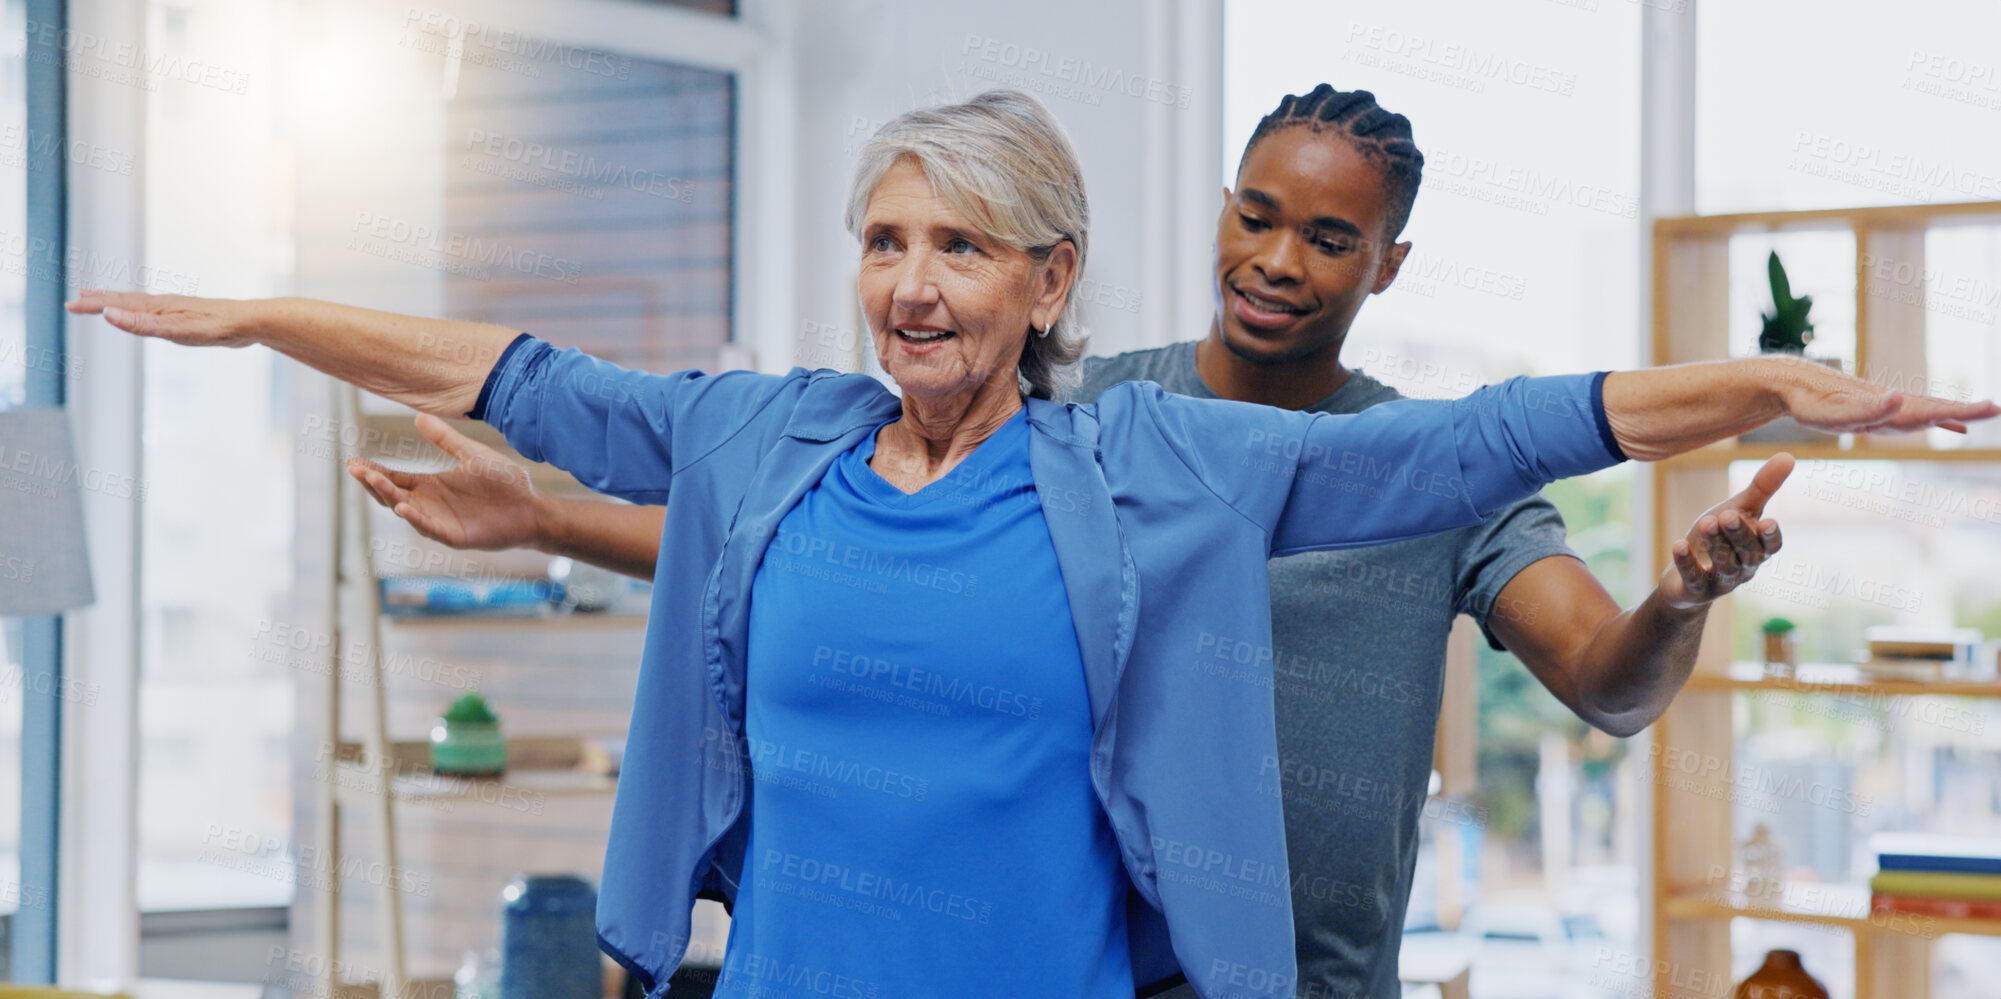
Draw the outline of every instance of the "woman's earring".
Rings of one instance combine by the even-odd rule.
[[[1053,323],[1051,323],[1041,328],[1038,332],[1038,338],[1046,338],[1050,333]]]

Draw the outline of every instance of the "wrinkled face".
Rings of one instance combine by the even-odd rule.
[[[986,235],[936,193],[917,162],[906,157],[888,171],[872,192],[862,221],[859,296],[883,368],[909,398],[942,399],[973,392],[981,385],[1000,378],[1009,393],[1015,392],[1015,374],[1031,324],[1039,329],[1059,316],[1068,279],[1051,266],[1063,250],[1041,262]]]
[[[1387,288],[1409,243],[1390,245],[1384,228],[1388,209],[1382,173],[1342,134],[1299,125],[1271,134],[1258,144],[1240,166],[1236,191],[1226,191],[1216,239],[1217,324],[1227,348],[1247,360],[1267,364],[1290,363],[1338,347],[1366,296]]]

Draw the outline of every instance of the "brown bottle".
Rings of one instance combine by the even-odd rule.
[[[1768,953],[1764,965],[1738,985],[1732,995],[1732,999],[1830,999],[1827,990],[1803,968],[1798,952],[1790,950],[1774,950]]]

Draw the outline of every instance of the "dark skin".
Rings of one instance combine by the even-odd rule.
[[[1215,313],[1208,336],[1196,348],[1197,375],[1222,398],[1300,409],[1326,398],[1350,379],[1339,352],[1366,298],[1390,288],[1412,244],[1389,233],[1389,202],[1382,168],[1341,131],[1295,126],[1266,136],[1241,163],[1235,191],[1225,189],[1217,224]],[[1791,456],[1780,455],[1759,472],[1750,488],[1707,512],[1671,550],[1675,565],[1642,603],[1624,612],[1579,559],[1563,555],[1539,560],[1518,573],[1503,590],[1487,622],[1494,633],[1556,697],[1589,723],[1615,735],[1632,735],[1661,714],[1691,672],[1710,602],[1747,580],[1782,543],[1777,522],[1760,519],[1766,502],[1791,470]]]
[[[1216,317],[1196,351],[1198,375],[1222,398],[1298,409],[1328,397],[1352,375],[1339,361],[1346,335],[1366,299],[1390,287],[1411,245],[1391,235],[1381,169],[1342,132],[1294,126],[1266,137],[1246,158],[1219,214],[1216,241]],[[1744,582],[1782,543],[1777,523],[1761,519],[1764,505],[1792,468],[1791,456],[1780,455],[1757,474],[1751,487],[1708,511],[1671,550],[1674,563],[1644,602],[1624,612],[1580,560],[1567,556],[1545,558],[1520,571],[1503,590],[1488,620],[1490,628],[1551,692],[1587,722],[1614,735],[1632,735],[1662,713],[1691,673],[1709,603]],[[422,533],[457,547],[497,548],[528,545],[650,578],[657,557],[662,509],[554,499],[535,493],[522,475],[513,500],[494,492],[518,480],[489,474],[414,475],[359,461],[349,470]],[[438,422],[425,433],[470,466],[506,461]]]

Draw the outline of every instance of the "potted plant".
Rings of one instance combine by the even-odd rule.
[[[1764,622],[1761,628],[1764,639],[1764,656],[1769,670],[1778,675],[1790,675],[1797,663],[1797,648],[1793,632],[1797,629],[1794,623],[1782,617],[1774,617]]]
[[[504,772],[507,756],[505,740],[499,729],[497,717],[478,692],[468,692],[452,703],[431,729],[431,753],[433,770],[440,774],[471,776],[493,776]]]
[[[1813,299],[1810,295],[1793,297],[1785,268],[1774,250],[1768,257],[1768,272],[1773,302],[1772,312],[1760,314],[1764,324],[1757,342],[1762,354],[1789,354],[1804,357],[1807,344],[1812,341],[1814,325],[1808,317]],[[1792,442],[1825,439],[1831,435],[1803,427],[1789,417],[1783,417],[1739,436],[1742,442]],[[1838,358],[1813,358],[1821,363],[1838,368],[1842,365]]]

